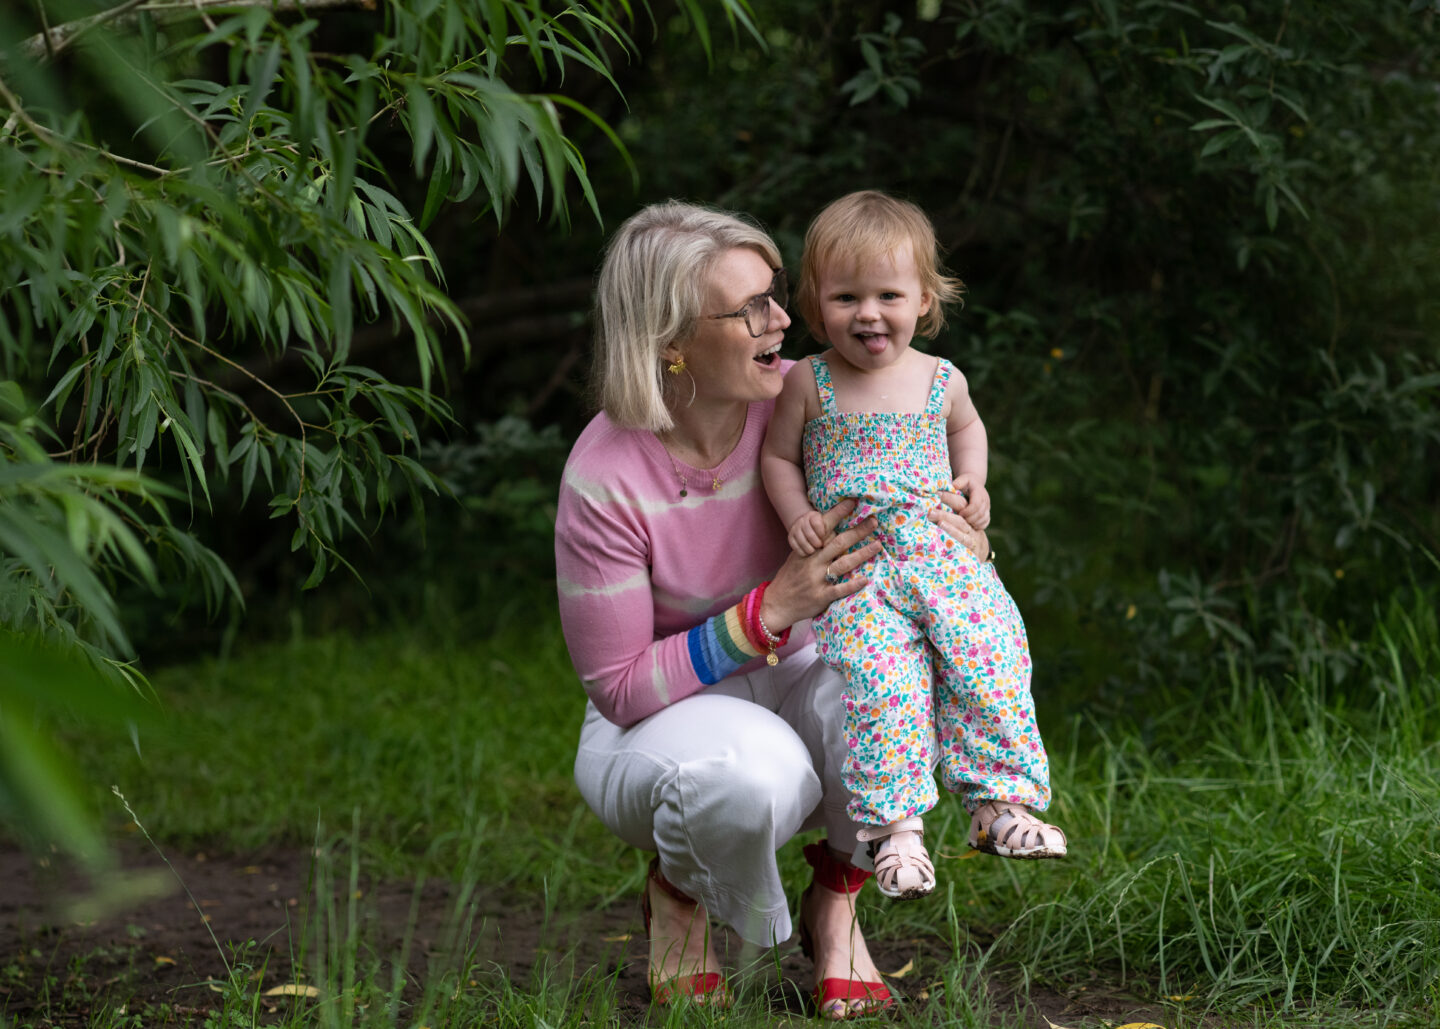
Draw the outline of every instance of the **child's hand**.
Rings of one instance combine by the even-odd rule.
[[[788,530],[788,541],[793,551],[802,556],[808,556],[823,546],[827,533],[823,515],[814,509],[796,518]]]
[[[954,481],[953,487],[956,491],[964,494],[967,502],[959,512],[972,527],[983,532],[991,522],[991,502],[987,491],[982,483],[975,481],[974,477],[967,473],[957,477]]]

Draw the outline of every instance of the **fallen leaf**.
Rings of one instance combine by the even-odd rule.
[[[1176,1002],[1186,1002],[1194,999],[1195,995],[1193,994],[1186,994],[1178,995],[1167,995],[1165,999]]]
[[[626,942],[632,938],[631,934],[624,934],[624,935],[604,937],[602,938],[602,942]]]
[[[1135,1022],[1116,1026],[1115,1029],[1166,1029],[1166,1027],[1150,1022]]]
[[[1045,1020],[1049,1029],[1068,1029],[1068,1027],[1061,1026],[1056,1024],[1049,1020],[1046,1016]]]
[[[170,957],[161,955],[155,957],[154,962],[157,965],[172,965],[176,964],[175,959]]]
[[[911,958],[903,967],[896,971],[882,974],[889,978],[902,978],[909,974],[913,970],[914,962]]]
[[[263,996],[301,996],[311,998],[318,997],[320,992],[315,986],[298,984],[284,984],[270,989],[264,992]]]

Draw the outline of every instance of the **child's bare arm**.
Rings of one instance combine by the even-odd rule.
[[[966,496],[966,505],[959,513],[975,528],[984,530],[990,522],[990,499],[985,486],[988,472],[988,438],[986,430],[971,397],[963,374],[956,370],[948,386],[947,395],[950,405],[947,421],[947,438],[954,488]]]
[[[823,517],[809,503],[803,467],[802,443],[806,412],[806,393],[815,391],[813,372],[808,362],[800,362],[789,371],[770,422],[761,455],[761,473],[767,493],[787,532],[791,547],[799,554],[808,555],[824,544],[825,532]]]

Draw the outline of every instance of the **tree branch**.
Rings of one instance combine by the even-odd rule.
[[[113,24],[115,28],[133,29],[142,13],[148,14],[158,22],[165,23],[198,17],[205,18],[207,10],[264,7],[277,12],[352,9],[375,10],[377,0],[184,0],[180,2],[161,0],[125,0],[117,6],[90,16],[61,24],[21,41],[15,50],[20,56],[43,64],[52,60],[88,31],[98,27]]]

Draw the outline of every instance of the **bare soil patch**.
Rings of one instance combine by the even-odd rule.
[[[204,851],[166,855],[189,895],[153,849],[131,846],[122,863],[129,871],[163,873],[173,887],[169,892],[88,922],[77,922],[62,912],[84,884],[53,864],[39,862],[16,847],[0,842],[0,1015],[13,1026],[87,1026],[103,1008],[147,1011],[172,1024],[197,1024],[218,1011],[232,965],[260,989],[312,983],[324,959],[305,935],[316,910],[315,861],[305,850],[277,850],[242,856]],[[403,961],[412,984],[463,963],[473,974],[506,976],[522,989],[537,975],[601,975],[615,980],[624,1018],[645,1024],[653,1019],[644,974],[645,943],[637,902],[623,901],[581,912],[546,914],[540,899],[480,891],[466,895],[451,883],[374,882],[334,897],[331,909],[348,920],[352,905],[364,944],[360,968]],[[991,985],[993,998],[1006,1010],[1022,1009],[1036,1028],[1166,1020],[1162,1010],[1090,983],[1062,992],[1034,989],[1024,999],[1003,984]],[[767,993],[778,1019],[807,1017],[811,970],[793,940],[783,947]],[[948,944],[938,937],[872,940],[872,950],[881,969],[939,969],[948,957]],[[893,992],[918,1000],[927,985],[919,972],[889,982]],[[741,953],[738,938],[722,934],[722,955],[732,961]],[[472,911],[468,924],[456,925],[456,910]]]

